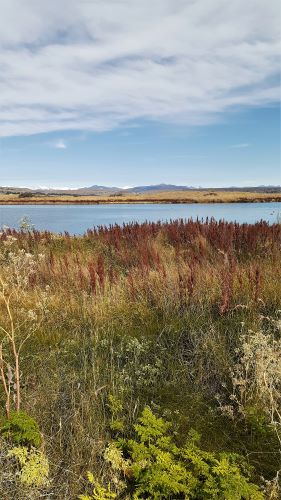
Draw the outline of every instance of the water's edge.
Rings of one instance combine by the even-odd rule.
[[[18,229],[21,218],[25,216],[31,221],[37,230],[47,230],[58,233],[66,231],[73,234],[82,234],[88,229],[95,226],[117,224],[121,225],[125,223],[150,221],[154,222],[193,218],[205,219],[213,217],[217,220],[224,220],[229,222],[246,223],[253,223],[264,220],[271,224],[277,222],[281,212],[281,202],[272,202],[266,203],[259,203],[152,203],[139,203],[129,204],[121,203],[115,204],[111,203],[101,204],[42,204],[0,205],[0,228],[4,225]]]

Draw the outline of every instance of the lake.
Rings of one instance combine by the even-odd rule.
[[[121,224],[135,221],[139,222],[150,221],[164,221],[177,219],[199,218],[213,217],[217,220],[236,221],[240,223],[254,223],[262,219],[272,223],[277,222],[278,214],[281,214],[281,203],[275,202],[271,203],[265,203],[201,204],[128,204],[78,205],[0,205],[0,228],[4,225],[17,228],[22,217],[26,215],[38,230],[49,230],[53,232],[62,232],[67,231],[73,234],[82,234],[89,228],[100,225]]]

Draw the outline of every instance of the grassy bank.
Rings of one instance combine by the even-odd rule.
[[[280,374],[281,292],[281,226],[262,223],[241,225],[210,220],[205,223],[187,222],[133,224],[89,231],[83,237],[59,236],[46,232],[5,230],[0,236],[1,276],[2,283],[1,308],[2,347],[5,364],[0,365],[10,372],[11,407],[17,399],[13,356],[5,333],[13,326],[16,345],[21,345],[19,370],[21,407],[37,421],[42,435],[42,449],[49,462],[49,483],[39,488],[23,486],[15,472],[11,473],[14,462],[7,460],[3,450],[0,476],[0,498],[40,498],[75,499],[87,489],[86,472],[91,471],[100,483],[119,491],[112,468],[103,453],[110,442],[135,437],[134,425],[145,407],[173,424],[177,443],[182,443],[192,428],[201,435],[200,448],[211,453],[238,453],[251,468],[251,478],[264,496],[247,498],[278,498],[277,474],[280,467],[280,412],[281,390]],[[2,383],[0,395],[3,420],[7,396]],[[144,496],[138,498],[190,498],[178,495]],[[2,450],[12,445],[3,436]],[[202,496],[202,498],[227,498],[222,496]],[[118,493],[117,498],[133,498],[123,495]]]
[[[95,204],[108,203],[112,204],[133,203],[243,203],[266,202],[281,202],[281,193],[269,193],[234,191],[213,191],[207,190],[205,191],[188,191],[160,192],[137,194],[131,193],[129,194],[84,196],[66,194],[62,195],[34,195],[25,197],[13,194],[0,194],[0,204],[4,205],[9,204],[13,205],[18,204]]]

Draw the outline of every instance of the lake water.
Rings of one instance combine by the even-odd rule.
[[[150,221],[163,221],[180,219],[213,217],[217,220],[236,221],[240,223],[254,223],[262,219],[272,223],[277,221],[278,214],[281,214],[281,203],[247,203],[219,204],[213,203],[211,204],[128,204],[78,205],[22,205],[0,206],[0,228],[4,225],[17,228],[22,217],[26,215],[38,230],[49,230],[53,232],[62,232],[67,231],[73,234],[82,234],[89,228],[100,225],[121,224],[135,221],[139,222]]]

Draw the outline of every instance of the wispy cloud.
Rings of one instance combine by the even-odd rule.
[[[34,0],[2,2],[1,7],[0,30],[0,136],[20,135],[62,130],[103,131],[145,120],[198,125],[218,121],[225,112],[239,107],[264,105],[279,101],[279,52],[280,12],[278,0],[270,0],[270,8],[265,0],[255,0],[254,11],[252,2],[221,0],[154,0],[106,0],[93,2],[69,0]]]
[[[248,143],[237,143],[239,144],[234,144],[230,146],[230,148],[235,149],[247,148],[251,145]]]
[[[52,147],[56,149],[66,149],[67,147],[67,146],[64,140],[60,139],[55,142],[51,144]]]

